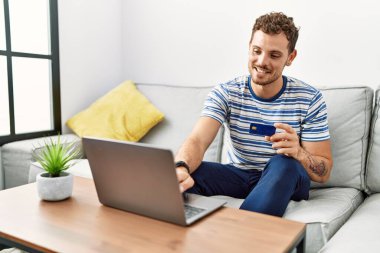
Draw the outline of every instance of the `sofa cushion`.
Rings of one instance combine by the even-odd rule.
[[[153,127],[163,119],[164,115],[142,94],[138,91],[135,85],[132,81],[126,81],[121,84],[107,93],[96,101],[86,109],[78,113],[67,121],[67,125],[80,137],[89,136],[131,141],[138,141]]]
[[[332,151],[334,163],[331,175],[329,181],[323,184],[312,182],[312,188],[329,187],[352,187],[358,189],[364,189],[364,176],[366,155],[372,107],[373,91],[370,87],[350,87],[348,88],[331,88],[321,89],[324,98],[327,106],[328,114],[328,119],[331,141]],[[226,162],[227,144],[229,138],[225,136],[224,141],[222,155],[222,162]],[[224,135],[228,135],[227,129]]]
[[[363,202],[364,196],[362,192],[356,189],[350,188],[324,188],[320,189],[311,189],[308,201],[299,201],[301,202],[291,201],[289,204],[284,215],[284,218],[297,221],[302,222],[307,224],[306,241],[306,252],[318,252],[345,222],[359,205]],[[226,206],[237,208],[242,204],[243,200],[224,196],[212,196],[215,198],[220,198],[225,200],[228,202]]]
[[[154,144],[171,149],[175,154],[190,133],[194,125],[200,116],[205,99],[212,87],[186,87],[166,85],[138,84],[137,87],[143,94],[165,114],[165,119],[145,136],[141,141],[141,142]],[[222,140],[221,136],[223,128],[221,128],[213,143],[209,147],[205,155],[204,160],[209,161],[220,161],[220,152]]]
[[[365,252],[379,252],[380,248],[380,242],[379,238],[380,230],[380,220],[379,216],[380,210],[380,194],[378,193],[365,199],[362,205],[360,205],[350,218],[331,239],[321,251],[325,253],[330,252],[334,253]]]
[[[331,175],[329,181],[324,184],[312,183],[312,187],[327,187],[331,186],[342,187],[351,187],[364,190],[364,175],[370,123],[372,109],[373,91],[370,87],[351,87],[349,88],[335,88],[321,89],[323,95],[327,105],[329,126],[331,139],[332,151],[334,163]]]
[[[367,192],[370,193],[380,192],[380,133],[380,123],[379,119],[380,101],[380,89],[377,89],[375,96],[375,104],[374,111],[372,116],[371,133],[371,137],[369,145],[368,155],[367,166],[366,180]]]
[[[5,182],[4,187],[9,188],[21,185],[28,183],[28,179],[29,167],[32,160],[32,154],[33,150],[42,146],[45,145],[46,137],[27,140],[17,141],[6,144],[2,146],[2,150],[1,154],[2,158],[2,162],[4,173],[4,178]],[[80,140],[76,135],[72,134],[68,134],[64,135],[61,135],[61,143],[67,142],[80,141]],[[52,136],[51,139],[56,140],[58,136]]]
[[[317,252],[339,229],[347,220],[357,208],[364,201],[364,194],[359,190],[351,188],[340,188],[336,187],[334,188],[312,189],[310,192],[310,197],[308,201],[301,201],[299,202],[291,201],[288,206],[284,215],[285,218],[309,224],[308,225],[306,239],[307,252]]]

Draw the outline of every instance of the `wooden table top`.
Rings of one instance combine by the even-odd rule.
[[[99,203],[96,193],[94,184],[92,180],[79,177],[75,177],[73,195],[67,200],[56,202],[41,201],[38,197],[35,183],[6,190],[0,191],[0,237],[16,242],[37,250],[47,252],[288,252],[304,236],[306,225],[301,223],[266,215],[230,208],[223,208],[187,228],[107,207]]]

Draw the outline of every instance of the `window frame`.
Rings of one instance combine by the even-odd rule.
[[[10,134],[6,135],[0,136],[0,145],[14,141],[34,138],[46,136],[55,135],[61,132],[61,110],[60,87],[60,77],[59,54],[59,44],[58,21],[58,7],[57,0],[49,0],[50,34],[50,47],[51,51],[48,55],[28,53],[14,52],[11,51],[11,38],[10,25],[9,4],[9,0],[3,0],[4,4],[4,13],[6,45],[6,50],[0,50],[0,55],[6,56],[8,79],[8,96],[9,104]],[[16,134],[15,129],[15,120],[14,101],[13,84],[12,57],[19,57],[34,58],[47,59],[51,61],[51,78],[52,114],[53,130]]]

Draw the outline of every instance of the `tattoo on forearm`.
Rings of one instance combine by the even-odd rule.
[[[322,176],[326,175],[327,171],[324,161],[319,161],[319,163],[313,158],[311,154],[304,150],[306,156],[308,160],[308,166],[311,171],[315,174],[319,176]]]

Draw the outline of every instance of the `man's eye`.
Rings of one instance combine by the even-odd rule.
[[[252,50],[252,54],[255,55],[259,55],[261,53],[260,50],[254,50],[256,49]]]
[[[282,56],[277,54],[272,54],[271,57],[275,59],[278,58],[280,58]]]

